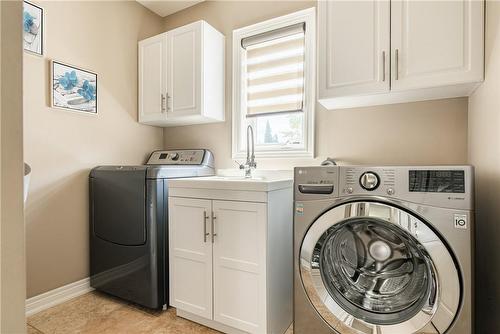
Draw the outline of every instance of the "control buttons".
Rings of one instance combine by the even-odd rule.
[[[387,190],[387,194],[390,195],[390,196],[395,194],[395,190],[392,188],[388,188]]]
[[[352,194],[353,192],[353,188],[351,187],[347,187],[349,188],[345,188],[347,189],[345,190],[348,194]]]
[[[171,160],[176,161],[179,159],[179,154],[177,153],[172,153],[170,154]]]
[[[377,174],[373,172],[366,172],[361,175],[361,176],[359,180],[361,187],[366,190],[371,191],[375,190],[378,187],[380,182],[379,178]]]

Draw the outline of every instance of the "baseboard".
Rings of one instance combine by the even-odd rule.
[[[44,310],[57,305],[74,298],[89,292],[93,290],[90,286],[90,278],[86,278],[66,285],[55,289],[30,298],[26,300],[26,316],[30,316]]]

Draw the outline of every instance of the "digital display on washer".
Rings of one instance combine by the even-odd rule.
[[[168,156],[168,154],[166,153],[161,153],[159,157],[160,160],[163,160],[167,158]]]
[[[409,192],[425,192],[448,193],[465,193],[465,172],[462,170],[409,170]]]

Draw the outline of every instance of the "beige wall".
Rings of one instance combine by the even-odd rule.
[[[0,308],[0,333],[24,333],[26,329],[25,316],[25,254],[23,208],[23,145],[22,80],[22,37],[21,33],[22,1],[0,1],[0,8],[1,70],[0,80],[1,84],[0,105],[0,186],[1,237],[0,246],[0,293],[1,297]]]
[[[40,3],[45,10],[46,26],[46,56],[40,57],[24,54],[25,136],[25,159],[33,168],[31,188],[26,210],[27,271],[27,292],[30,297],[78,280],[88,276],[88,173],[93,166],[105,164],[142,164],[147,154],[162,147],[162,129],[137,124],[137,41],[162,32],[161,18],[132,1],[88,2],[53,2],[45,1]],[[58,60],[85,68],[98,73],[98,116],[49,108],[49,59]]]
[[[469,99],[469,160],[476,168],[476,303],[477,333],[497,333],[500,327],[500,321],[498,310],[500,299],[500,285],[498,279],[500,275],[500,252],[498,248],[500,243],[500,140],[500,5],[499,1],[487,1],[486,8],[486,51],[485,58],[486,70],[485,81]]]
[[[288,168],[298,165],[317,164],[327,156],[336,158],[343,163],[376,164],[426,164],[465,163],[467,158],[467,99],[457,99],[332,111],[325,110],[319,104],[316,109],[316,159],[301,160],[279,159],[258,159],[258,168]],[[169,128],[164,129],[165,148],[194,148],[203,147],[211,149],[215,153],[217,168],[235,168],[231,156],[231,119],[232,33],[234,29],[309,7],[315,6],[315,1],[272,2],[260,1],[253,2],[237,1],[208,1],[169,16],[164,19],[165,31],[203,18],[226,36],[226,123]]]

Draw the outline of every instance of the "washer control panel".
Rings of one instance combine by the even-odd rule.
[[[340,191],[341,195],[365,194],[387,196],[392,196],[396,194],[396,172],[393,168],[387,167],[373,167],[369,168],[361,166],[342,166],[340,170]]]
[[[199,165],[203,163],[203,159],[205,154],[205,150],[177,150],[173,151],[156,151],[152,153],[147,162],[146,165]]]
[[[294,180],[295,200],[305,201],[332,198],[356,198],[356,196],[374,196],[382,198],[406,201],[444,207],[452,209],[469,210],[473,208],[473,168],[469,166],[346,166],[296,167]],[[454,223],[456,228],[464,228],[468,223],[458,216]]]

